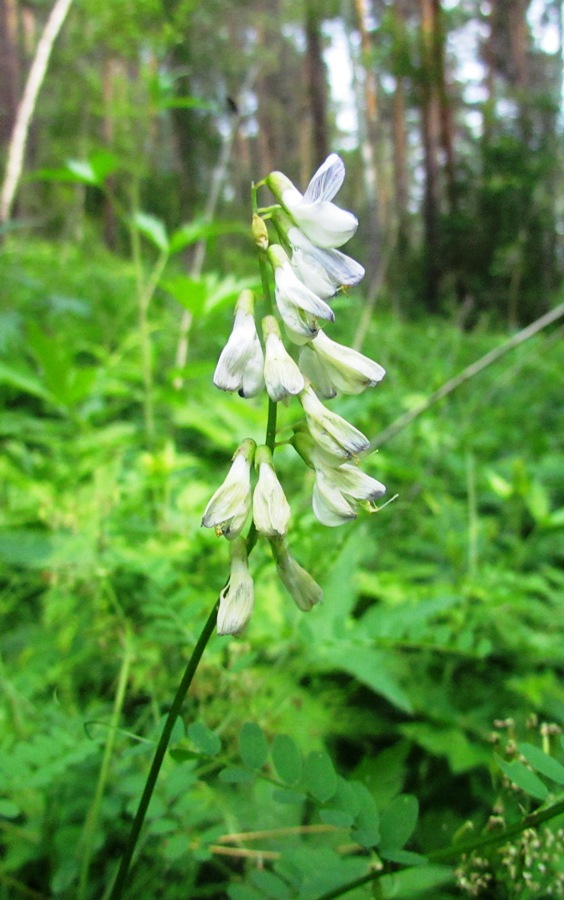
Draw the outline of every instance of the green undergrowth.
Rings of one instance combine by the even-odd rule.
[[[556,328],[526,342],[418,418],[363,464],[397,498],[377,514],[336,530],[317,525],[310,508],[312,477],[288,445],[276,451],[277,467],[292,508],[291,551],[325,588],[325,602],[304,617],[280,588],[267,547],[258,544],[250,563],[256,582],[256,610],[244,638],[212,638],[157,788],[133,873],[131,897],[315,898],[373,870],[383,897],[462,896],[465,880],[431,856],[459,835],[479,834],[493,809],[507,822],[559,796],[562,770],[545,762],[562,760],[564,582],[563,389],[564,353]],[[13,240],[2,247],[0,273],[6,302],[0,312],[0,480],[1,740],[0,823],[4,851],[0,865],[0,896],[102,897],[112,878],[165,712],[207,614],[228,574],[227,544],[200,528],[201,510],[226,473],[233,446],[248,436],[262,443],[267,401],[230,398],[210,385],[215,363],[229,329],[235,283],[221,274],[183,283],[180,267],[157,292],[150,312],[155,437],[146,436],[133,268],[100,249]],[[332,406],[372,438],[458,371],[506,339],[506,334],[485,329],[466,334],[438,318],[405,323],[378,308],[362,349],[388,369],[386,380],[370,394],[336,400]],[[337,299],[334,338],[349,341],[359,320],[361,298]],[[182,307],[194,314],[187,365],[180,373],[173,362]],[[545,792],[512,766],[512,741],[541,749],[520,764],[548,780]],[[300,413],[296,403],[280,412],[280,440],[287,438]],[[372,887],[358,887],[347,896],[371,897]],[[112,752],[101,781],[101,763],[109,740]],[[126,690],[116,701],[120,675]]]

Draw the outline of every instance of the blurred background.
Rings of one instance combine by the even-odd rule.
[[[431,854],[458,835],[479,834],[493,813],[508,823],[563,789],[558,777],[510,789],[493,754],[507,763],[522,743],[562,760],[564,551],[562,286],[562,4],[557,0],[264,0],[254,3],[189,0],[38,1],[0,0],[0,147],[2,198],[0,246],[0,684],[0,842],[0,897],[106,897],[160,729],[183,668],[228,572],[228,545],[200,527],[202,512],[244,437],[263,443],[267,402],[222,394],[211,385],[215,364],[229,333],[236,294],[261,284],[249,232],[251,184],[279,168],[302,190],[330,151],[343,157],[348,175],[336,201],[359,216],[359,230],[346,249],[368,270],[363,284],[335,298],[331,336],[375,358],[389,374],[373,392],[334,400],[331,407],[361,429],[379,450],[362,463],[397,499],[379,513],[334,530],[319,526],[311,511],[312,476],[287,444],[276,452],[277,469],[292,508],[291,551],[325,588],[325,603],[304,616],[279,584],[267,546],[258,545],[250,562],[256,584],[256,612],[243,638],[213,638],[158,785],[134,872],[130,897],[314,898],[382,861],[381,897],[544,897],[563,887],[563,843],[556,823],[539,833],[539,843],[453,866],[429,866],[415,878],[401,852]],[[424,410],[425,401],[448,380],[552,310],[553,321]],[[39,50],[47,48],[35,103],[25,85]],[[280,765],[280,746],[307,762],[303,776]],[[281,442],[299,418],[298,405],[280,409]],[[319,771],[340,789],[340,806],[319,787]],[[62,17],[49,45],[44,29],[58,5]],[[353,813],[343,799],[351,783],[359,784]],[[261,845],[228,837],[263,832]],[[365,886],[349,893],[354,899],[373,896]]]

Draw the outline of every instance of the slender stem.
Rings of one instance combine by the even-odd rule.
[[[217,600],[205,624],[187,665],[184,675],[180,683],[171,706],[155,751],[152,763],[133,823],[126,848],[122,857],[116,879],[108,900],[118,900],[123,894],[127,881],[132,858],[157,780],[173,729],[204,651],[213,632],[216,624],[219,601]]]
[[[490,846],[501,844],[518,835],[528,828],[536,828],[543,823],[564,814],[564,801],[559,801],[546,809],[530,814],[520,821],[500,831],[471,840],[460,842],[433,852],[427,855],[426,859],[428,863],[442,863],[457,859],[463,854],[470,854]],[[317,897],[316,900],[331,900],[344,896],[357,888],[377,880],[389,873],[384,870],[380,870],[366,875],[342,885]]]
[[[108,734],[101,763],[94,797],[86,819],[80,844],[81,852],[81,868],[77,900],[81,900],[85,896],[91,859],[92,855],[94,834],[99,815],[102,800],[109,773],[119,720],[123,706],[132,658],[131,636],[128,629],[125,635],[123,656]]]

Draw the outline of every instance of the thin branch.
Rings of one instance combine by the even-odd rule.
[[[35,108],[38,95],[44,79],[54,43],[61,29],[73,0],[56,0],[38,43],[35,55],[30,69],[22,98],[19,105],[8,150],[6,169],[0,195],[0,221],[3,225],[9,221],[15,196],[21,177],[30,124]]]
[[[564,316],[564,303],[556,307],[520,331],[515,334],[501,345],[495,348],[451,378],[419,404],[401,416],[372,440],[370,449],[375,449],[394,437],[408,425],[426,411],[436,402],[443,398],[484,369],[546,327]]]

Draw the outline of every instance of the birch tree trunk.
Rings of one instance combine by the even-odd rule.
[[[18,110],[8,150],[6,169],[0,193],[0,223],[5,224],[10,220],[13,204],[21,177],[30,125],[35,109],[39,92],[45,77],[54,43],[63,25],[73,0],[56,0],[38,43]]]

